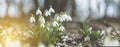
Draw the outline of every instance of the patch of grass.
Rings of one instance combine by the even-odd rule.
[[[84,23],[83,26],[81,30],[82,34],[84,37],[83,36],[84,39],[82,43],[83,43],[83,45],[87,45],[86,44],[88,45],[95,46],[100,44],[98,44],[99,40],[101,42],[100,38],[101,40],[101,37],[100,33],[102,33],[97,31],[96,31],[92,29],[93,28],[86,25]],[[85,43],[85,44],[84,44],[84,43]]]

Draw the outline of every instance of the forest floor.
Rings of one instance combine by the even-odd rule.
[[[72,20],[74,21],[70,22],[64,23],[66,30],[67,34],[65,35],[72,39],[73,40],[67,40],[65,45],[62,45],[62,47],[81,47],[79,46],[88,47],[93,47],[100,46],[98,47],[105,46],[111,46],[109,45],[114,46],[120,46],[120,23],[119,19],[104,19],[100,20],[97,20],[84,23],[80,23],[80,22]],[[17,36],[10,36],[16,39],[18,38],[18,39],[23,37],[23,39],[27,39],[27,41],[25,40],[23,41],[27,43],[32,42],[30,45],[34,45],[32,46],[35,47],[37,46],[33,46],[38,44],[35,44],[35,41],[32,40],[34,39],[28,40],[30,38],[26,38],[31,36],[28,34],[26,35],[24,31],[28,31],[27,32],[29,31],[27,27],[29,26],[29,19],[27,19],[27,20],[23,18],[24,19],[11,19],[5,18],[7,19],[0,19],[0,33],[5,33],[3,32],[7,33],[8,36],[10,32],[11,33],[12,30],[15,34],[14,30],[15,31],[19,31],[17,33],[21,33],[16,35],[16,33],[15,35]],[[98,38],[93,39],[86,37],[88,36],[83,35],[80,29],[84,28],[83,27],[83,24],[84,24],[88,26],[88,29],[92,27],[92,30],[96,31],[100,30],[102,32],[106,32],[102,34],[102,36],[101,38],[101,36],[96,37]],[[117,39],[117,43],[113,41],[109,40],[112,42],[110,42],[105,39],[106,38],[108,37],[104,36],[107,34],[105,33],[113,34],[111,35],[115,36],[116,39],[117,37],[116,41]],[[0,34],[0,38],[3,38],[1,39],[0,40],[1,44],[3,42],[5,42],[5,37],[2,36],[6,36],[4,34]],[[21,36],[22,37],[18,37],[17,35]],[[24,34],[23,36],[19,34]],[[102,37],[106,37],[103,39]],[[62,41],[61,39],[60,41]],[[107,41],[107,45],[106,42]]]
[[[93,39],[93,40],[89,38],[90,39],[86,40],[86,36],[83,35],[81,30],[79,30],[83,28],[83,23],[81,23],[77,21],[74,21],[74,20],[71,22],[65,23],[65,26],[67,30],[67,36],[70,38],[74,39],[75,41],[72,40],[69,42],[68,43],[70,43],[72,44],[68,44],[64,45],[66,47],[71,47],[69,46],[74,47],[80,47],[81,44],[83,47],[87,47],[85,46],[90,47],[94,47],[109,46],[120,46],[120,23],[119,19],[111,19],[108,18],[104,19],[100,19],[87,22],[84,23],[85,25],[89,26],[88,29],[92,27],[92,30],[95,31],[99,31],[99,29],[101,33],[99,33],[103,35],[99,35],[98,38],[99,39]],[[66,44],[67,42],[66,40]],[[71,42],[75,42],[73,43]],[[103,37],[105,38],[102,38]],[[112,38],[114,39],[111,39]]]

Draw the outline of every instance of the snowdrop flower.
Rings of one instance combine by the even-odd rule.
[[[45,16],[50,16],[51,14],[47,9],[45,12]]]
[[[55,21],[52,23],[53,27],[58,26],[59,26],[58,22],[56,21]]]
[[[64,21],[64,17],[60,16],[62,15],[56,14],[55,16],[55,20],[58,21],[63,22]]]
[[[64,20],[68,21],[72,21],[72,19],[68,14],[64,14],[62,15],[64,18]]]
[[[88,31],[91,31],[92,29],[92,27],[88,28]]]
[[[54,18],[54,20],[59,21],[59,16],[60,18],[59,14],[56,14]]]
[[[65,21],[72,21],[72,19],[69,15],[64,13],[65,14],[59,15],[57,14],[55,18],[55,20],[62,22]]]
[[[60,16],[59,19],[60,23],[61,22],[65,21],[65,17],[64,16]]]
[[[45,20],[43,16],[41,16],[39,17],[40,25],[41,27],[45,27],[44,22],[45,24]]]
[[[51,7],[50,6],[49,12],[51,13],[55,13],[55,10]]]
[[[39,7],[36,12],[36,15],[41,15],[42,13],[39,9]]]
[[[34,16],[32,15],[30,18],[30,22],[33,23],[36,21]]]
[[[92,27],[90,27],[89,29],[88,27],[88,32],[89,30],[91,35],[92,31]]]
[[[65,28],[62,26],[60,26],[59,31],[65,31]]]
[[[66,21],[72,21],[72,18],[69,16],[67,16],[66,19]]]

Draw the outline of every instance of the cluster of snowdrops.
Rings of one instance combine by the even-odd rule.
[[[43,12],[38,8],[36,12],[36,15],[34,15],[32,14],[31,18],[30,16],[30,22],[32,26],[32,28],[31,28],[33,33],[32,34],[32,35],[39,44],[40,42],[46,44],[47,45],[51,43],[56,43],[56,42],[59,38],[61,36],[65,34],[65,30],[66,32],[64,25],[63,27],[63,22],[73,21],[72,20],[72,19],[69,14],[68,14],[65,12],[55,13],[55,11],[51,6],[50,9],[46,10],[44,11],[46,12]],[[39,17],[37,18],[35,18],[35,16]]]

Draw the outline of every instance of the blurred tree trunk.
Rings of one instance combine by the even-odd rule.
[[[65,6],[66,8],[67,2],[69,0],[45,0],[45,6],[44,10],[47,9],[49,9],[50,5],[54,8],[56,12],[66,11],[65,10]]]

